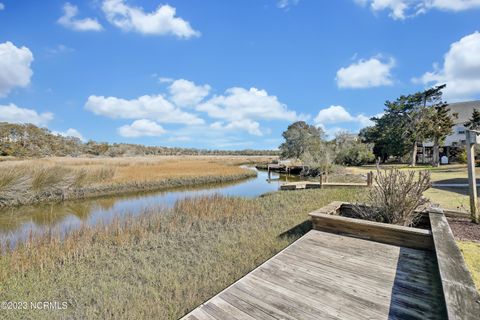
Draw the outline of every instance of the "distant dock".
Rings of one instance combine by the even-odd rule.
[[[328,175],[321,175],[318,182],[312,181],[300,181],[281,184],[280,188],[282,190],[289,190],[312,189],[316,189],[326,187],[371,187],[373,184],[373,172],[367,173],[366,183],[346,182],[328,182]]]
[[[326,182],[322,183],[318,182],[300,181],[300,182],[283,183],[280,187],[281,190],[289,190],[312,189],[316,189],[326,187],[369,187],[369,185],[365,183],[352,183]]]

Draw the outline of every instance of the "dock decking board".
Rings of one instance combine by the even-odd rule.
[[[477,290],[470,274],[464,262],[462,255],[456,243],[446,217],[442,214],[430,212],[430,218],[432,231],[435,243],[439,272],[443,280],[442,285],[449,319],[476,320],[480,318],[480,295]]]
[[[446,319],[446,312],[435,252],[408,248],[319,231],[312,230],[281,252],[214,297],[197,308],[183,318],[188,320],[225,319],[249,320],[254,319],[347,319]]]

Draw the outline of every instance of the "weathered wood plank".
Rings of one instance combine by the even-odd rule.
[[[229,318],[240,320],[255,320],[255,318],[246,313],[239,309],[240,308],[235,307],[218,296],[216,296],[211,300],[211,304],[217,308],[218,308],[227,314]]]
[[[476,320],[480,319],[480,298],[470,274],[466,266],[461,252],[455,242],[453,235],[446,218],[442,213],[429,213],[439,271],[441,278],[444,296],[449,319]]]
[[[295,270],[302,271],[294,266],[293,267],[287,264],[278,263],[271,265],[269,270],[261,270],[255,277],[274,283],[306,297],[310,297],[316,299],[310,302],[325,311],[338,316],[340,312],[343,319],[348,314],[352,316],[363,310],[368,310],[364,316],[380,317],[378,316],[388,314],[389,304],[384,301],[388,299],[373,299],[369,300],[365,299],[361,292],[355,289],[345,288],[345,284],[340,285],[339,279],[324,277],[311,277],[308,272],[295,272]],[[343,306],[339,312],[337,305]]]
[[[188,320],[217,320],[217,319],[206,312],[204,311],[202,306],[198,308],[194,310],[195,311],[188,315],[183,319]]]
[[[275,320],[276,318],[272,315],[271,315],[269,310],[265,308],[262,304],[256,305],[252,304],[248,299],[248,295],[240,291],[234,289],[234,285],[228,290],[226,290],[218,295],[228,303],[246,313],[256,319],[263,320]]]
[[[333,233],[347,235],[351,236],[399,246],[403,246],[418,249],[434,250],[432,235],[430,231],[416,228],[412,228],[369,221],[326,214],[315,212],[308,214],[312,217],[313,227],[316,230],[325,231]]]
[[[244,320],[259,319],[263,320],[282,319],[290,320],[339,319],[351,320],[364,319],[443,319],[442,309],[443,295],[440,285],[431,279],[432,268],[436,267],[434,254],[431,252],[406,248],[319,231],[312,230],[291,245],[186,316],[204,317],[208,315],[216,319],[240,319]],[[333,207],[341,205],[337,202]]]

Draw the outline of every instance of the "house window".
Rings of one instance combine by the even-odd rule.
[[[458,134],[465,134],[465,130],[460,130],[459,129]]]

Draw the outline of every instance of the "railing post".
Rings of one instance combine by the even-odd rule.
[[[320,173],[320,189],[324,188],[323,187],[323,173]]]
[[[477,204],[477,190],[476,186],[475,165],[475,154],[474,156],[475,148],[475,143],[473,140],[474,137],[476,140],[476,133],[466,129],[467,156],[468,177],[469,183],[470,204],[470,208],[471,218],[472,222],[479,223],[479,218]]]

